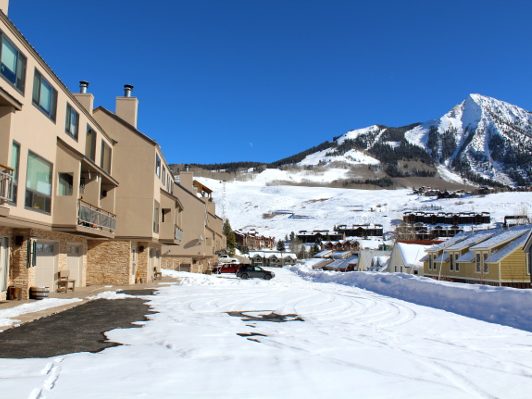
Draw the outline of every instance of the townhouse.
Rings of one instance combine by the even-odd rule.
[[[150,281],[160,274],[162,248],[180,247],[179,256],[185,255],[191,264],[206,265],[215,262],[215,252],[225,248],[222,219],[216,216],[211,190],[191,178],[183,177],[184,183],[176,184],[159,145],[137,129],[138,99],[132,96],[132,85],[124,85],[124,95],[117,97],[115,112],[99,107],[94,109],[94,96],[88,92],[89,83],[81,80],[79,94],[71,92],[7,17],[7,0],[0,2],[0,300],[16,295],[26,299],[33,288],[43,287],[55,292],[66,278],[76,287],[97,284],[125,285]],[[202,241],[201,250],[183,245],[183,240],[195,236]],[[208,267],[198,266],[191,271],[205,271]],[[190,203],[190,214],[186,213],[185,203]]]
[[[186,210],[183,214],[183,222],[186,227],[180,245],[163,245],[162,254],[164,267],[170,269],[203,273],[211,271],[218,261],[217,253],[226,248],[226,238],[223,232],[223,219],[216,215],[215,204],[212,197],[212,190],[200,182],[194,179],[192,171],[183,171],[176,177],[175,194],[181,201]]]
[[[30,287],[48,287],[55,291],[60,273],[67,273],[76,286],[87,285],[88,249],[94,241],[114,238],[116,226],[115,204],[118,182],[114,173],[113,162],[115,141],[108,135],[91,113],[90,97],[84,93],[72,94],[36,51],[7,17],[7,2],[3,1],[0,16],[0,299],[6,298],[7,287],[18,290],[23,298],[28,298]]]
[[[425,276],[444,280],[453,281],[525,288],[531,288],[531,253],[530,244],[532,233],[532,224],[501,229],[493,229],[461,234],[452,239],[427,249],[427,254],[423,259]]]
[[[115,176],[120,183],[115,191],[117,216],[118,220],[114,240],[91,242],[88,249],[89,266],[88,271],[88,281],[92,284],[129,284],[150,282],[160,273],[162,244],[173,246],[180,244],[183,234],[183,204],[174,193],[174,180],[160,147],[155,141],[137,129],[138,99],[132,96],[133,85],[124,85],[124,95],[116,98],[115,113],[103,107],[94,108],[93,116],[104,129],[109,132],[115,142],[114,151]]]

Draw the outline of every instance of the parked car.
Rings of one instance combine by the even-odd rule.
[[[240,263],[238,259],[233,257],[231,257],[228,255],[219,255],[218,258],[218,262],[221,264],[236,264]]]
[[[212,272],[215,274],[230,273],[237,273],[241,265],[236,263],[231,263],[229,264],[220,264],[216,265]]]
[[[246,265],[242,265],[239,269],[237,273],[236,272],[237,277],[244,279],[253,278],[262,278],[266,280],[269,280],[275,276],[273,272],[266,270],[258,266]]]

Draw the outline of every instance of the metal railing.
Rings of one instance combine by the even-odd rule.
[[[183,231],[180,227],[176,226],[175,227],[175,235],[174,237],[176,241],[181,241],[183,238]]]
[[[0,164],[0,202],[9,201],[13,200],[13,178],[12,169],[4,166]]]
[[[115,215],[100,208],[96,207],[81,200],[78,200],[78,225],[82,226],[114,232],[116,228],[116,215]]]

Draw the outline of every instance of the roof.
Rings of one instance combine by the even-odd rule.
[[[471,234],[472,233],[464,233],[466,232],[455,235],[454,237],[453,237],[439,244],[437,244],[427,249],[427,252],[437,252],[445,249],[455,244],[468,238]]]
[[[472,252],[468,251],[457,259],[456,262],[459,263],[469,263],[473,261],[474,259],[474,255]]]
[[[464,240],[462,240],[446,248],[447,251],[460,251],[466,249],[471,246],[479,243],[488,239],[496,233],[492,230],[483,230],[470,234],[470,236]]]
[[[394,245],[394,251],[398,250],[405,267],[419,268],[423,267],[423,261],[421,260],[424,256],[426,252],[426,249],[430,248],[430,246],[421,245],[417,244],[408,244],[399,242]]]
[[[331,255],[333,251],[331,250],[324,250],[320,252],[319,252],[313,256],[316,258],[320,258],[327,257]]]
[[[349,265],[358,263],[358,256],[354,256],[344,259],[338,259],[326,265],[327,268],[344,269],[348,268],[350,266]]]
[[[532,225],[522,225],[513,227],[507,230],[500,230],[501,232],[495,235],[491,238],[478,244],[471,247],[471,250],[477,250],[488,249],[504,244],[509,241],[511,241],[532,230]]]
[[[504,247],[493,253],[486,259],[485,263],[497,263],[516,250],[516,249],[524,247],[525,244],[528,238],[528,234],[524,234],[504,246]]]
[[[208,193],[209,194],[213,192],[214,191],[202,183],[197,180],[193,180],[193,186],[199,188],[204,191]]]

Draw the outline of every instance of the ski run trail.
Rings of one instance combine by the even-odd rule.
[[[331,283],[310,282],[285,269],[275,269],[276,276],[272,281],[235,279],[232,275],[210,276],[175,272],[181,283],[173,285],[162,285],[158,295],[144,297],[157,314],[150,315],[141,328],[112,330],[106,334],[108,339],[124,344],[98,353],[79,353],[48,359],[0,359],[0,397],[8,399],[87,398],[433,398],[530,398],[532,390],[532,333],[461,316],[433,308],[420,306],[360,289]],[[284,321],[271,313],[287,316]]]

